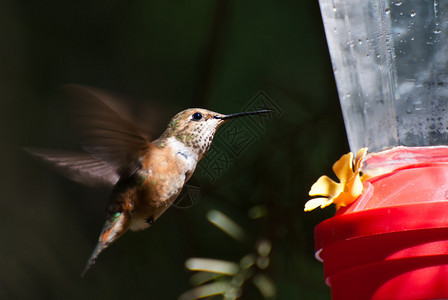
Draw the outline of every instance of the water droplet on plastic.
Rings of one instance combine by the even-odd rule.
[[[387,14],[389,14],[391,10],[389,9],[391,8],[387,8],[383,11]]]
[[[413,37],[411,37],[410,40],[413,41],[416,39]]]
[[[416,15],[416,14],[415,10],[411,10],[410,15],[411,17],[415,17]]]
[[[421,111],[423,108],[421,101],[416,101],[414,104],[414,110],[417,111]]]
[[[441,29],[439,27],[435,27],[433,31],[433,33],[437,34],[441,33]]]
[[[402,0],[397,0],[394,2],[395,6],[401,6],[402,4]]]

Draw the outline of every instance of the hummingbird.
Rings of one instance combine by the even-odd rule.
[[[30,153],[56,166],[70,178],[76,181],[90,185],[97,182],[113,185],[107,209],[106,220],[96,245],[81,275],[83,277],[101,253],[128,230],[137,231],[149,228],[173,203],[181,192],[183,187],[193,174],[198,163],[209,150],[216,132],[221,125],[230,120],[245,116],[267,113],[271,110],[260,110],[228,114],[223,114],[200,108],[191,108],[181,111],[172,118],[163,134],[155,140],[151,140],[148,134],[133,122],[123,117],[103,100],[97,98],[88,103],[80,119],[84,140],[83,152],[71,152],[30,148],[24,148]]]

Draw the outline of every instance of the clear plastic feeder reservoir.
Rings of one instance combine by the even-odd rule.
[[[381,0],[319,0],[320,6],[349,141],[352,152],[364,147],[374,152],[398,145],[413,146],[448,145],[448,1],[438,0],[397,0],[393,1]]]

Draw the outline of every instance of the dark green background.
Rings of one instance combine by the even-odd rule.
[[[317,0],[313,1],[218,0],[110,1],[31,1],[3,0],[0,9],[0,130],[1,134],[0,223],[0,299],[123,299],[133,297],[143,299],[174,299],[192,287],[189,282],[192,272],[184,268],[184,261],[190,257],[207,257],[235,261],[254,250],[254,243],[261,238],[269,239],[273,245],[270,265],[266,272],[277,285],[277,299],[330,299],[330,289],[324,285],[322,265],[314,259],[313,227],[333,214],[333,208],[304,213],[303,208],[311,184],[322,174],[331,175],[331,166],[348,148]],[[150,102],[162,108],[158,117],[163,127],[175,113],[188,107],[198,106],[225,113],[238,112],[262,89],[284,111],[282,116],[267,123],[264,133],[213,183],[201,180],[201,200],[189,209],[172,208],[149,230],[126,234],[100,256],[98,261],[82,280],[79,276],[95,244],[103,223],[110,190],[103,188],[88,188],[67,180],[20,150],[19,146],[32,146],[76,149],[78,142],[71,129],[67,102],[57,94],[58,87],[66,82],[98,87],[125,95],[139,108]],[[206,212],[217,208],[244,227],[251,239],[246,243],[236,242],[206,220]],[[266,205],[268,215],[255,221],[247,217],[248,210],[254,205]],[[262,299],[255,288],[248,283],[242,299]]]

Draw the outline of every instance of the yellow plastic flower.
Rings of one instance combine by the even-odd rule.
[[[359,173],[362,165],[362,160],[367,152],[367,148],[361,148],[357,154],[353,163],[353,153],[351,152],[342,156],[333,166],[333,170],[340,182],[340,183],[335,182],[327,176],[322,176],[313,184],[309,193],[310,196],[325,196],[323,197],[315,198],[308,201],[305,205],[305,211],[310,211],[320,206],[322,208],[326,207],[333,203],[336,204],[336,208],[338,209],[342,206],[346,206],[355,201],[358,196],[362,193],[363,187],[362,181],[366,178],[361,178]]]

